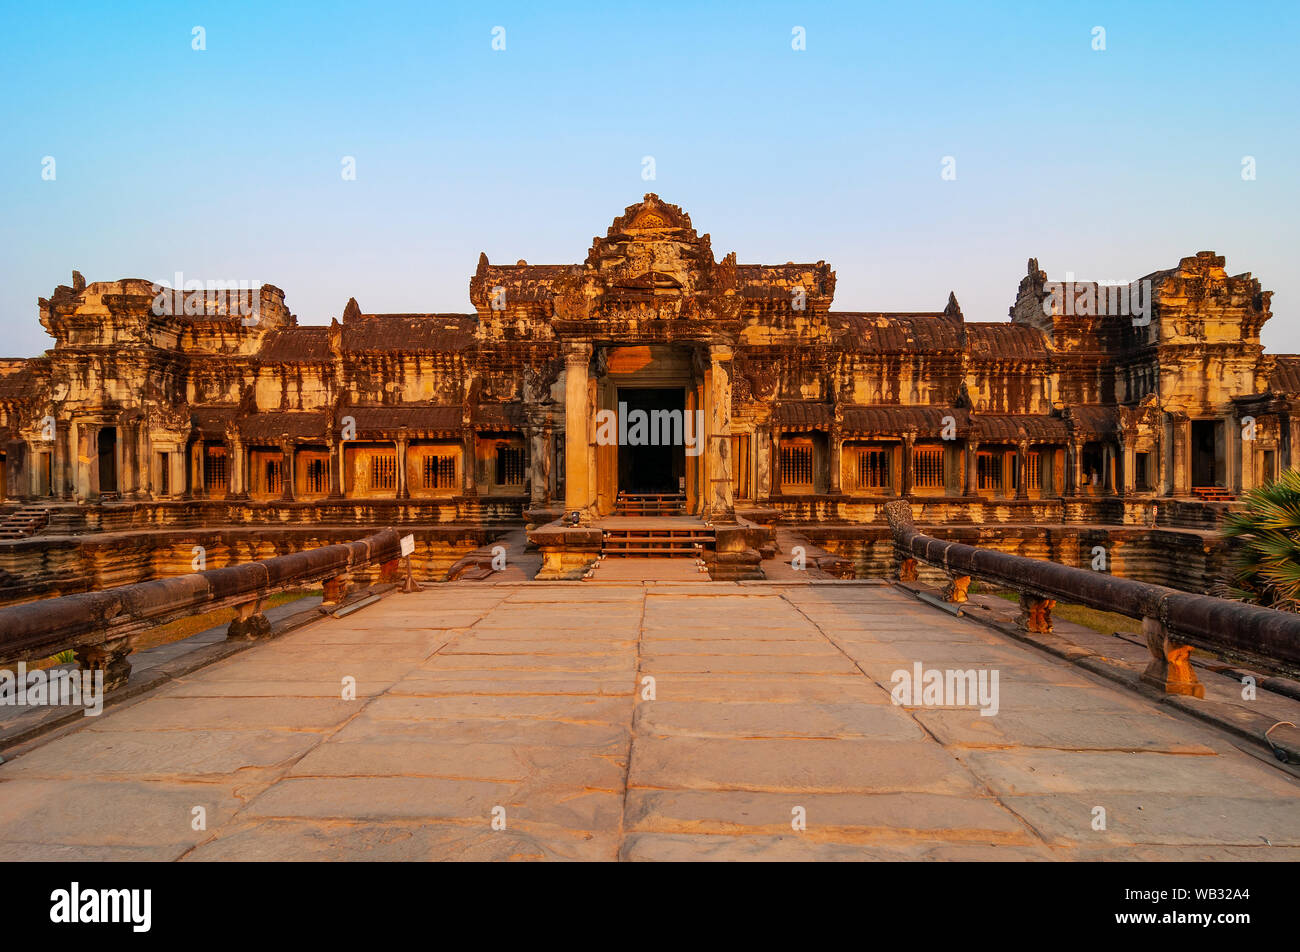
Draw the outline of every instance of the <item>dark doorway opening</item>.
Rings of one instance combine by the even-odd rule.
[[[620,438],[618,457],[619,487],[620,492],[644,494],[651,493],[675,494],[681,491],[685,475],[685,391],[681,388],[619,388]],[[690,421],[693,440],[702,436],[694,432],[694,421]]]
[[[117,491],[116,447],[117,427],[104,427],[99,431],[98,444],[98,459],[99,489],[100,493],[113,493]]]
[[[1205,420],[1191,422],[1192,462],[1192,487],[1221,487],[1226,485],[1224,478],[1222,427],[1222,421]]]

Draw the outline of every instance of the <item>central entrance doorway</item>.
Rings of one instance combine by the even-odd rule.
[[[1222,421],[1206,420],[1194,420],[1191,424],[1192,462],[1192,487],[1226,487],[1224,459],[1223,426]]]
[[[623,493],[642,494],[674,494],[682,491],[686,474],[684,433],[685,417],[685,390],[681,388],[636,388],[618,387],[617,394],[620,413],[620,442],[618,448],[618,490]]]

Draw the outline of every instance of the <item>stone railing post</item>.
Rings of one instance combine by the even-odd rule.
[[[1193,646],[1177,643],[1170,639],[1166,628],[1159,618],[1143,617],[1142,627],[1152,659],[1141,677],[1142,681],[1158,688],[1166,693],[1184,695],[1200,698],[1204,698],[1204,687],[1197,678],[1191,666],[1189,656]]]
[[[968,601],[968,589],[971,582],[971,577],[967,575],[949,576],[949,581],[943,591],[943,599],[948,603],[960,604]]]
[[[236,616],[230,623],[227,630],[227,640],[252,640],[269,636],[271,632],[271,624],[261,610],[262,599],[260,597],[236,606]]]
[[[109,639],[98,644],[81,646],[75,649],[75,658],[81,670],[90,672],[103,671],[103,690],[108,691],[126,684],[131,672],[131,665],[128,658],[131,649],[129,637],[123,636]]]
[[[327,611],[337,606],[343,601],[347,594],[350,586],[351,578],[349,574],[344,573],[326,580],[323,584],[323,598],[320,607],[322,611]]]
[[[1015,620],[1016,625],[1023,630],[1038,633],[1051,633],[1053,629],[1051,613],[1056,604],[1055,599],[1048,599],[1021,593],[1019,601],[1021,611]]]

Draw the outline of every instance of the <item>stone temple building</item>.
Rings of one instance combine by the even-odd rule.
[[[402,523],[428,530],[422,540],[463,552],[488,538],[471,530],[528,525],[552,575],[571,574],[600,550],[601,521],[625,512],[674,513],[737,536],[718,546],[752,569],[776,525],[798,527],[866,572],[884,536],[882,506],[901,496],[911,500],[920,523],[978,530],[982,541],[1021,546],[1038,532],[1073,527],[1110,533],[1155,529],[1212,530],[1227,500],[1298,464],[1300,356],[1265,355],[1259,341],[1272,296],[1249,273],[1230,275],[1214,252],[1200,252],[1124,286],[1052,282],[1032,258],[1004,321],[968,321],[953,293],[936,310],[904,313],[835,311],[836,274],[826,262],[761,265],[718,256],[682,210],[650,194],[617,217],[579,265],[492,264],[482,255],[469,284],[470,314],[372,314],[353,298],[328,325],[300,325],[279,288],[170,290],[138,279],[86,283],[79,274],[39,302],[40,320],[55,344],[43,357],[0,361],[0,488],[15,549],[0,561],[14,575],[48,572],[52,541],[114,531],[170,538],[177,571],[190,534],[216,527],[246,528],[263,553],[270,528]],[[156,555],[120,572],[117,582],[166,571]],[[638,410],[651,426],[629,438]]]

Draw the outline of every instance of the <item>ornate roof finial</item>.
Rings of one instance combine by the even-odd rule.
[[[354,296],[348,300],[343,312],[343,322],[346,323],[361,319],[362,315],[361,310]]]

